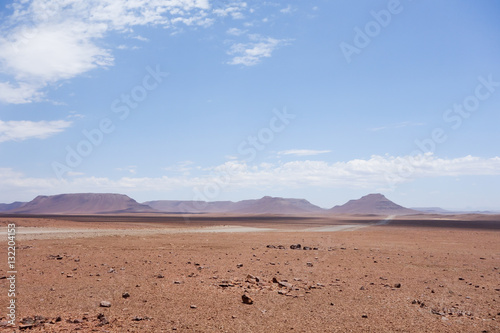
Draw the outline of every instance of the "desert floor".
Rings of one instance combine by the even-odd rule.
[[[500,332],[500,220],[498,216],[405,217],[386,220],[382,217],[357,217],[313,218],[281,217],[193,216],[186,220],[178,216],[122,216],[67,217],[0,217],[0,260],[3,269],[0,278],[1,330],[40,332],[346,332]],[[6,225],[15,222],[17,231],[16,328],[5,327],[8,298]],[[313,249],[289,249],[293,243]],[[242,295],[248,296],[254,303],[244,304]],[[101,307],[101,301],[110,302],[110,307]]]

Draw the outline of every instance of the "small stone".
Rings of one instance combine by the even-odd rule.
[[[281,281],[277,283],[282,287],[289,288],[287,289],[292,289],[293,287],[293,285],[289,283],[284,281]]]
[[[290,244],[290,249],[301,249],[301,244],[292,244],[291,246]]]
[[[100,322],[101,323],[97,326],[101,326],[109,324],[109,323],[108,319],[103,315],[105,314],[100,313],[97,317]]]
[[[363,314],[362,317],[363,318],[368,318],[368,315],[367,314]]]
[[[174,284],[180,284],[183,282],[179,281],[174,281]]]
[[[163,276],[161,273],[156,276],[158,278],[164,278],[164,274]]]
[[[253,304],[253,302],[254,302],[252,298],[245,294],[243,294],[242,297],[242,302],[245,304]]]
[[[130,296],[131,295],[127,292],[124,292],[122,295],[123,298],[129,298]]]
[[[361,285],[360,290],[365,290],[365,288],[366,287],[362,286]]]
[[[198,307],[195,305],[190,305],[191,310],[192,309],[196,309]]]
[[[243,265],[244,264],[240,263],[236,265],[238,269],[239,268],[243,267]]]
[[[108,301],[101,301],[100,303],[100,307],[107,307],[107,308],[111,307],[111,303]]]
[[[401,288],[401,283],[397,283],[393,286],[396,288]]]
[[[313,263],[312,262],[308,262],[305,264],[309,267],[313,267]]]

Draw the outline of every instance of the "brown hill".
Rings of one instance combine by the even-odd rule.
[[[3,204],[5,203],[0,204],[0,212],[3,212],[11,210],[16,209],[24,205],[26,203],[24,202],[19,202],[18,201],[8,204]]]
[[[415,210],[409,209],[394,203],[381,194],[370,194],[358,199],[349,201],[343,205],[334,207],[329,210],[329,212],[337,214],[365,214],[388,215],[406,215],[423,213]]]
[[[223,213],[246,214],[289,214],[312,213],[319,213],[324,212],[324,209],[314,205],[304,199],[292,199],[266,196],[262,198],[254,200],[245,200],[237,202],[227,201],[206,202],[204,201],[180,201],[168,200],[150,201],[142,203],[162,212],[175,213]]]
[[[141,213],[156,212],[149,206],[140,204],[126,195],[105,193],[104,194],[96,193],[78,193],[76,194],[64,194],[49,196],[39,196],[19,208],[9,211],[9,213],[30,214],[99,214],[122,213]]]
[[[256,200],[244,200],[235,203],[232,212],[250,214],[290,214],[313,213],[320,213],[325,211],[321,208],[312,204],[308,201],[304,199],[296,199],[266,196]]]

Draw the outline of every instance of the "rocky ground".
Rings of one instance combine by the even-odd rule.
[[[349,332],[500,332],[500,234],[498,229],[448,228],[400,226],[389,223],[349,231],[327,232],[289,232],[280,224],[280,231],[236,233],[176,233],[122,234],[98,237],[45,239],[19,239],[17,245],[17,328],[2,327],[6,331],[53,332]],[[0,304],[6,309],[8,282],[0,273]],[[71,222],[44,221],[46,227],[72,227]],[[7,245],[0,247],[0,256],[6,263]],[[5,312],[1,311],[0,328],[5,324]],[[41,223],[24,219],[20,224]]]

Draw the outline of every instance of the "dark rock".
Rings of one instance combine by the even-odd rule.
[[[101,326],[109,324],[109,320],[106,318],[104,314],[100,313],[99,315],[98,313],[97,319],[101,322],[97,325],[100,326]]]
[[[291,246],[290,244],[290,249],[301,249],[301,244],[292,244]]]
[[[130,296],[131,295],[127,292],[124,292],[122,295],[123,298],[129,298]]]
[[[254,302],[252,298],[245,294],[243,294],[242,297],[242,302],[245,304],[253,304],[253,302]]]
[[[393,286],[396,288],[401,288],[401,283],[397,283]]]

